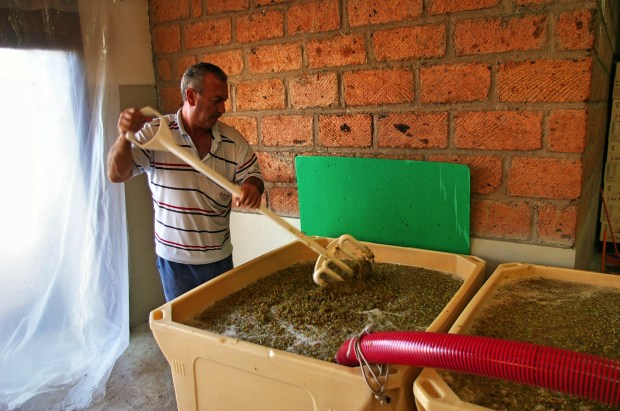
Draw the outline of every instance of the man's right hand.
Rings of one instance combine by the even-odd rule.
[[[120,134],[124,135],[127,131],[131,131],[135,133],[139,131],[143,127],[146,122],[151,120],[151,118],[143,115],[139,108],[128,108],[120,113],[118,124],[117,126]]]
[[[138,132],[150,118],[142,114],[138,108],[128,108],[120,113],[117,126],[119,133],[117,140],[110,149],[107,159],[108,170],[107,174],[110,181],[118,183],[126,181],[132,177],[132,172],[133,160],[131,152],[131,143],[126,139],[125,135],[127,131]]]

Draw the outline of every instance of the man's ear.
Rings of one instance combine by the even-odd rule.
[[[186,93],[186,99],[191,106],[194,106],[196,103],[197,95],[199,94],[195,90],[191,88],[187,88]]]

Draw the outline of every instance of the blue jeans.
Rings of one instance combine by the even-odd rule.
[[[233,268],[233,261],[232,255],[222,260],[207,264],[201,264],[197,265],[178,263],[167,260],[157,256],[157,267],[160,274],[166,301],[170,301],[179,296]]]

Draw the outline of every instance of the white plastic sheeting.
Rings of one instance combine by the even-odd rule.
[[[109,68],[113,46],[110,42],[108,18],[112,1],[70,0],[0,0],[0,57],[0,112],[3,117],[1,138],[0,185],[3,194],[0,203],[0,350],[0,410],[70,410],[84,408],[104,395],[107,380],[115,362],[128,345],[128,280],[123,186],[110,184],[105,175],[105,156],[117,133],[118,93]]]

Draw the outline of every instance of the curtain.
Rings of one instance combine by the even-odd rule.
[[[3,118],[1,141],[0,184],[3,194],[0,203],[0,279],[0,410],[68,410],[84,408],[103,397],[106,383],[115,362],[126,348],[129,340],[127,255],[123,187],[109,183],[105,175],[105,156],[117,133],[118,93],[111,69],[113,47],[109,30],[110,1],[74,0],[0,0],[0,108]]]

